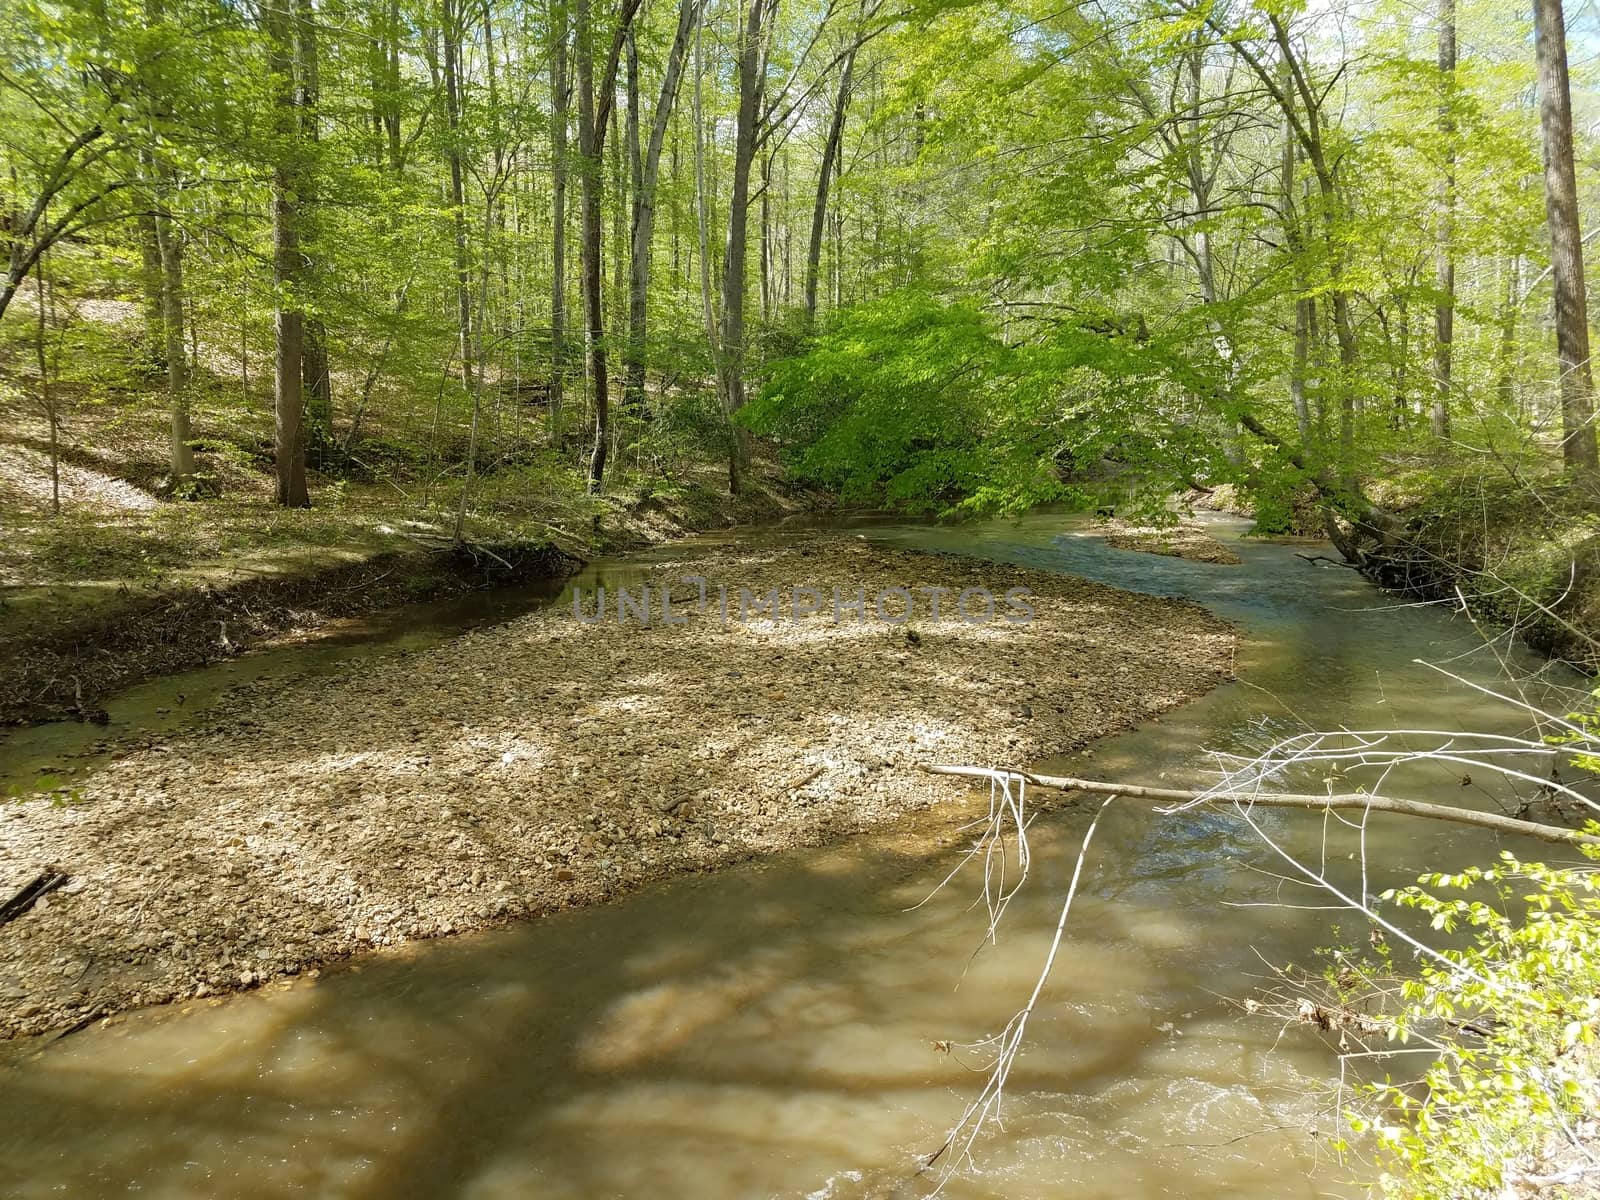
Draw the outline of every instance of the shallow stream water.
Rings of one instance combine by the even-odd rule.
[[[962,847],[910,823],[877,836],[651,887],[618,902],[493,932],[415,945],[282,988],[138,1014],[57,1042],[12,1047],[0,1072],[0,1193],[9,1196],[568,1198],[883,1198],[927,1195],[931,1181],[916,1171],[982,1084],[981,1055],[960,1047],[1001,1029],[1032,991],[1093,803],[1042,817],[1033,828],[1034,874],[987,949],[974,878],[964,876],[913,911],[958,860]],[[1120,801],[1100,821],[1063,949],[1008,1087],[1004,1128],[989,1131],[942,1194],[962,1200],[1349,1197],[1371,1168],[1333,1152],[1338,1063],[1310,1033],[1239,1011],[1270,965],[1301,961],[1359,923],[1285,880],[1286,866],[1233,816],[1209,813],[1164,817]],[[1395,604],[1349,571],[1304,562],[1291,548],[1239,539],[1240,522],[1212,526],[1246,561],[1230,568],[1110,549],[1067,516],[949,527],[863,522],[858,534],[898,546],[990,557],[1200,602],[1240,624],[1239,681],[1131,733],[1040,765],[1108,779],[1177,785],[1212,779],[1212,752],[1251,752],[1304,727],[1525,730],[1527,718],[1413,660],[1486,682],[1512,672],[1534,691],[1577,684],[1436,609]],[[354,656],[425,644],[550,600],[550,587],[414,608],[320,639],[136,688],[107,706],[120,727],[166,736],[245,678],[299,675]],[[1369,890],[1493,856],[1498,843],[1479,832],[1374,817],[1366,837]],[[92,771],[100,731],[52,725],[0,744],[0,775],[14,780],[75,765]],[[1271,813],[1262,829],[1359,887],[1354,838],[1302,813]],[[1388,790],[1446,803],[1489,803],[1510,793],[1440,766],[1395,775]],[[592,567],[583,584],[627,578],[627,563]]]

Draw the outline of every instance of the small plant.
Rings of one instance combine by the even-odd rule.
[[[39,775],[30,782],[14,781],[5,785],[4,795],[18,803],[39,797],[48,797],[51,807],[59,808],[82,802],[82,794],[79,788],[53,774],[45,773]]]

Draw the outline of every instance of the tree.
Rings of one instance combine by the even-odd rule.
[[[735,59],[738,90],[726,248],[723,262],[721,335],[719,351],[720,395],[730,422],[745,404],[745,303],[751,170],[763,122],[762,106],[767,62],[767,43],[779,0],[749,0]],[[729,460],[730,492],[738,494],[751,459],[750,435],[746,428],[736,424]]]
[[[1456,60],[1456,0],[1439,0],[1438,57],[1441,90],[1439,125],[1443,148],[1444,168],[1439,183],[1437,274],[1438,299],[1435,312],[1434,394],[1430,424],[1435,437],[1446,438],[1450,435],[1449,406],[1453,367],[1455,280],[1453,249],[1456,156],[1453,142],[1455,134],[1453,113]]]
[[[567,71],[568,30],[566,0],[550,0],[551,43],[551,155],[552,193],[551,276],[551,375],[549,390],[549,438],[557,446],[561,439],[566,363],[565,335],[566,321],[566,284],[565,280],[567,211],[566,204],[568,169],[567,158],[569,83]]]
[[[817,308],[817,292],[830,186],[839,160],[856,58],[861,43],[859,33],[849,44],[841,66],[819,168],[807,252],[805,282],[805,304],[808,323],[815,323]],[[867,16],[869,0],[863,0],[862,15]]]
[[[640,0],[623,0],[611,46],[597,85],[594,67],[594,33],[590,0],[575,0],[575,31],[579,112],[579,152],[581,160],[582,268],[590,383],[596,416],[595,437],[588,470],[588,488],[593,493],[602,489],[609,447],[610,417],[607,353],[604,338],[602,215],[605,134],[613,106],[617,72],[629,27],[638,9]]]
[[[275,292],[274,394],[277,503],[284,507],[302,508],[310,505],[306,476],[306,445],[303,408],[303,314],[300,297],[303,263],[300,249],[299,200],[301,182],[298,160],[299,94],[296,82],[299,39],[295,37],[289,0],[269,0],[264,9],[274,112],[275,153],[272,187],[273,250],[273,281]]]
[[[1551,243],[1551,264],[1555,290],[1555,319],[1561,402],[1563,459],[1569,469],[1589,482],[1600,475],[1593,419],[1592,384],[1583,261],[1573,149],[1572,117],[1562,0],[1534,0],[1535,37],[1544,161],[1545,202]]]
[[[689,44],[701,17],[701,0],[681,0],[676,31],[668,55],[634,196],[631,230],[629,291],[628,296],[629,330],[625,361],[625,395],[631,405],[643,407],[648,333],[648,310],[652,268],[652,246],[662,151],[674,108]]]

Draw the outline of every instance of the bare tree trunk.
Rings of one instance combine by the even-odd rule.
[[[850,48],[841,66],[841,73],[820,168],[809,240],[805,282],[805,299],[808,324],[814,324],[817,311],[817,292],[830,186],[839,159],[855,61],[859,43]]]
[[[1537,69],[1544,156],[1547,222],[1551,236],[1557,346],[1562,406],[1563,456],[1567,468],[1588,482],[1600,474],[1593,421],[1592,386],[1583,263],[1573,152],[1571,108],[1562,0],[1534,0]]]
[[[610,127],[610,167],[611,183],[616,199],[611,205],[611,243],[610,322],[613,329],[621,330],[626,326],[627,312],[626,277],[627,227],[626,210],[629,204],[628,182],[623,160],[623,148],[626,136],[625,131],[619,130],[617,112],[614,107]]]
[[[1298,261],[1304,250],[1299,223],[1296,174],[1298,147],[1291,124],[1286,121],[1282,154],[1282,190],[1281,201],[1285,244],[1297,261],[1295,271],[1294,331],[1293,354],[1290,370],[1290,391],[1300,445],[1308,448],[1311,442],[1312,424],[1306,392],[1307,369],[1312,331],[1315,318],[1314,300],[1304,295],[1303,269]]]
[[[143,306],[142,310],[146,358],[153,365],[165,369],[165,335],[163,325],[163,271],[155,215],[150,212],[142,212],[137,219],[137,225],[142,261],[141,280]],[[147,162],[147,166],[153,176],[153,165]]]
[[[553,217],[552,229],[551,376],[549,394],[549,437],[552,444],[560,445],[564,390],[566,302],[565,266],[568,102],[567,53],[568,32],[566,0],[551,0],[552,42],[552,195]]]
[[[471,403],[471,412],[466,472],[453,535],[458,542],[462,536],[466,509],[474,476],[481,399],[472,333],[472,314],[464,190],[464,172],[458,137],[460,122],[459,54],[463,30],[452,0],[442,0],[444,88],[445,116],[450,137],[449,162],[452,232],[459,356],[462,364],[463,382]]]
[[[48,421],[52,496],[52,516],[59,517],[61,511],[60,482],[59,423],[55,394],[51,387],[46,350],[46,299],[45,256],[42,251],[35,258],[35,267],[37,291],[36,300],[36,333],[35,350],[40,383],[40,398]]]
[[[744,356],[746,268],[750,175],[760,130],[764,66],[763,50],[769,21],[775,14],[778,0],[749,0],[744,28],[736,54],[739,100],[736,118],[732,185],[730,193],[727,242],[723,266],[721,342],[722,402],[731,423],[745,402]],[[730,493],[737,495],[751,460],[750,436],[746,428],[733,424],[733,445],[729,463]]]
[[[769,154],[762,158],[761,170],[760,235],[759,276],[760,313],[762,322],[767,324],[771,319],[773,304],[773,242],[771,222],[771,195],[773,155]]]
[[[1456,64],[1456,0],[1439,0],[1438,58],[1441,92],[1439,127],[1444,146],[1444,172],[1439,184],[1439,223],[1436,274],[1439,297],[1435,312],[1434,397],[1431,412],[1431,431],[1436,438],[1447,439],[1450,435],[1449,401],[1453,367],[1453,327],[1455,300],[1455,272],[1453,254],[1455,191],[1455,125],[1453,116]]]
[[[1295,303],[1295,326],[1290,381],[1291,396],[1300,443],[1304,446],[1309,444],[1312,430],[1312,423],[1306,395],[1306,377],[1312,326],[1314,319],[1314,300],[1297,296]]]
[[[575,0],[575,50],[577,73],[581,200],[581,263],[586,343],[589,362],[589,384],[595,403],[596,428],[589,466],[588,489],[596,493],[602,488],[609,440],[609,401],[606,357],[603,342],[602,250],[601,193],[603,164],[601,155],[605,126],[604,119],[597,118],[593,58],[593,34],[589,0]]]
[[[595,414],[595,440],[590,460],[588,486],[591,492],[601,491],[609,451],[610,421],[607,351],[604,342],[604,308],[602,290],[603,251],[601,202],[604,178],[604,146],[606,130],[614,102],[616,76],[624,43],[640,0],[624,0],[615,35],[598,87],[595,74],[591,0],[575,0],[575,21],[582,197],[582,265],[589,371]]]
[[[781,191],[780,204],[782,215],[782,240],[781,304],[786,310],[793,305],[792,284],[793,252],[790,160],[789,147],[784,145],[781,155]]]
[[[1004,778],[1054,790],[1121,796],[1133,799],[1158,801],[1165,805],[1204,805],[1248,810],[1255,807],[1298,809],[1324,813],[1336,811],[1385,812],[1462,824],[1556,844],[1600,844],[1600,838],[1590,832],[1514,818],[1497,813],[1360,792],[1327,795],[1265,792],[1251,789],[1241,794],[1224,791],[1167,788],[963,765],[922,766],[926,773],[983,779]]]
[[[704,69],[701,30],[697,27],[695,35],[695,80],[693,113],[695,130],[694,155],[696,207],[700,284],[703,317],[714,368],[717,372],[719,391],[721,386],[720,355],[712,287],[709,231],[710,221],[706,165],[707,152],[702,92]]]
[[[324,325],[320,317],[309,315],[304,318],[302,364],[306,427],[310,440],[320,447],[330,443],[332,435],[332,408],[331,377]],[[296,42],[300,68],[299,117],[303,146],[313,151],[319,140],[320,79],[316,19],[311,0],[296,0]],[[304,270],[309,275],[314,269],[305,249],[308,234],[314,240],[316,224],[317,186],[315,166],[301,171],[299,203]]]
[[[625,195],[627,199],[626,232],[624,228],[623,204],[616,205],[617,220],[615,225],[617,274],[616,279],[617,329],[628,327],[631,319],[631,230],[638,220],[643,169],[643,154],[641,142],[640,95],[640,67],[634,28],[629,29],[626,44],[626,110],[624,154],[626,161],[626,188],[624,192],[622,172],[618,173],[619,199]],[[627,354],[624,348],[623,357],[626,363]]]
[[[274,388],[277,503],[286,507],[310,507],[306,481],[302,391],[303,315],[296,301],[302,266],[298,232],[297,197],[299,193],[296,105],[293,58],[295,53],[288,0],[270,0],[263,11],[267,26],[276,130],[281,141],[272,186],[274,284],[277,291],[275,326]]]
[[[643,409],[648,329],[648,296],[652,272],[651,251],[661,155],[674,108],[690,38],[700,19],[700,0],[681,0],[676,34],[670,49],[643,162],[637,178],[631,235],[631,268],[629,294],[629,335],[625,353],[625,403]]]
[[[376,137],[375,160],[397,175],[403,170],[403,147],[401,129],[401,113],[399,47],[400,21],[398,0],[370,0],[369,19],[371,41],[368,49],[370,85],[372,96],[372,116]]]
[[[184,295],[181,233],[177,229],[167,206],[173,183],[171,165],[158,164],[157,171],[160,200],[155,225],[161,273],[161,301],[170,427],[170,466],[174,491],[179,489],[195,472],[189,404],[189,365],[184,343]]]
[[[1495,389],[1497,398],[1505,414],[1513,414],[1516,404],[1515,371],[1519,309],[1521,305],[1520,286],[1521,255],[1513,255],[1506,267],[1506,285],[1501,319],[1500,342],[1498,350],[1498,371]]]

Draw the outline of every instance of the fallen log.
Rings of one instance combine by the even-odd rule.
[[[68,882],[70,878],[68,874],[55,871],[46,871],[34,878],[0,906],[0,927],[24,914],[41,898]]]
[[[1557,844],[1600,845],[1600,835],[1476,810],[1363,793],[1349,793],[1322,795],[1287,793],[1232,793],[1136,785],[971,766],[924,765],[921,769],[930,774],[986,779],[1010,779],[1053,790],[1076,791],[1174,803],[1246,808],[1263,807],[1327,811],[1383,812],[1462,824]]]

